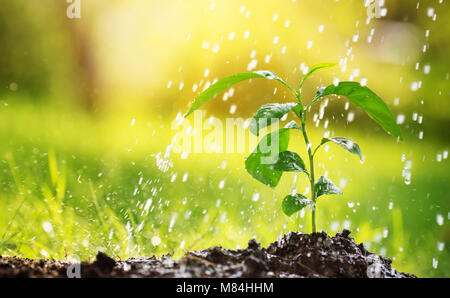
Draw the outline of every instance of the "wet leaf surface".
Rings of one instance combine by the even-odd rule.
[[[284,198],[282,204],[282,208],[284,213],[288,216],[290,216],[299,211],[305,207],[310,204],[313,204],[313,201],[308,199],[304,196],[300,194],[297,194],[293,195],[289,195]]]

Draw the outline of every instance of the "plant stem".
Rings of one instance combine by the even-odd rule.
[[[316,232],[316,200],[314,171],[314,155],[311,149],[312,145],[309,141],[306,128],[306,116],[307,108],[304,107],[301,98],[301,84],[297,93],[295,94],[301,107],[301,111],[299,117],[302,127],[302,131],[306,146],[307,146],[307,150],[310,163],[310,173],[309,177],[311,188],[311,198],[313,202],[312,219],[312,232]]]
[[[306,128],[306,111],[303,111],[301,119],[302,129],[303,134],[304,138],[307,148],[308,155],[310,163],[310,173],[309,178],[311,186],[311,198],[314,204],[313,203],[312,218],[312,232],[316,232],[316,195],[315,191],[314,164],[314,156],[311,149],[312,145],[309,141]]]

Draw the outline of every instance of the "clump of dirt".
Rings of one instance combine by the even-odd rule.
[[[247,249],[229,250],[218,246],[199,251],[188,252],[180,260],[174,260],[169,256],[145,258],[134,258],[118,262],[103,253],[99,253],[93,263],[82,262],[79,268],[80,277],[262,277],[309,277],[313,278],[334,277],[362,278],[373,277],[391,277],[398,278],[417,277],[411,274],[401,273],[391,267],[391,259],[381,257],[367,251],[361,243],[357,245],[353,239],[349,237],[350,232],[346,230],[330,238],[325,232],[320,232],[309,234],[294,232],[284,235],[282,239],[272,243],[266,248],[261,247],[259,243],[251,239]],[[67,272],[77,273],[74,264],[65,261],[43,260],[32,260],[13,257],[0,257],[0,277],[68,277]]]

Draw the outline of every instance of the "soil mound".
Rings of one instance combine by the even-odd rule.
[[[350,232],[345,230],[330,238],[325,232],[306,234],[298,232],[292,232],[285,235],[279,240],[270,244],[267,248],[261,247],[259,243],[252,239],[249,243],[248,248],[232,250],[218,246],[199,251],[188,252],[180,260],[174,260],[169,256],[145,258],[133,258],[123,261],[116,261],[103,253],[99,253],[93,263],[82,262],[79,268],[81,277],[211,277],[300,277],[321,278],[325,277],[348,278],[365,278],[369,277],[386,278],[400,278],[417,277],[411,274],[399,272],[391,267],[391,259],[375,255],[366,250],[362,244],[356,244],[354,240],[349,237]],[[74,275],[77,271],[75,265],[65,261],[43,260],[32,260],[13,257],[0,257],[0,277],[67,277],[68,268]]]

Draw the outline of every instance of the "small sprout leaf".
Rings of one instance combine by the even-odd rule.
[[[301,172],[308,173],[305,166],[304,162],[300,156],[296,153],[291,151],[284,151],[279,154],[278,159],[271,167],[272,169],[285,172]]]
[[[362,161],[362,154],[359,145],[350,139],[343,137],[334,137],[332,138],[323,138],[321,142],[321,145],[331,141],[339,145],[348,151],[359,156]]]
[[[260,107],[254,116],[250,124],[249,129],[254,135],[259,136],[259,131],[260,129],[268,126],[282,118],[285,114],[292,110],[293,107],[297,105],[297,103],[281,103],[283,104],[275,103],[270,103],[272,104],[267,104]]]
[[[254,79],[260,78],[271,79],[278,81],[290,89],[293,90],[290,86],[271,71],[254,71],[256,72],[239,73],[228,76],[221,79],[214,83],[196,97],[188,112],[183,116],[186,117],[196,110],[211,99],[217,94],[223,91],[236,84],[245,80]]]
[[[301,89],[305,81],[315,72],[319,70],[330,68],[336,65],[336,63],[319,63],[312,66],[310,71],[305,75],[301,82],[299,89]]]
[[[336,86],[333,84],[318,90],[312,103],[323,97],[332,94],[346,96],[352,103],[361,108],[376,122],[387,132],[402,139],[401,131],[388,107],[381,98],[370,89],[368,87],[362,86],[357,82],[341,82]]]
[[[282,204],[282,209],[284,213],[288,216],[290,216],[299,211],[308,205],[313,204],[313,201],[300,194],[296,194],[294,195],[289,195],[284,198]]]
[[[327,178],[323,176],[321,176],[315,183],[315,188],[316,198],[317,198],[323,195],[332,194],[341,194],[343,193],[341,189],[335,185],[332,181]]]

